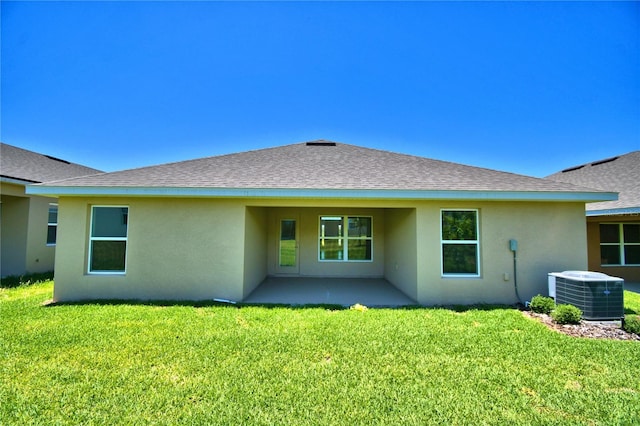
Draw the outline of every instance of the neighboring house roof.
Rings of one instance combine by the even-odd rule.
[[[553,181],[453,163],[320,140],[252,151],[218,156],[77,178],[29,187],[32,193],[54,195],[207,196],[250,197],[298,197],[428,199],[509,199],[593,201],[615,199],[615,194],[601,192]]]
[[[101,171],[70,162],[50,156],[41,154],[0,142],[0,178],[5,181],[24,184],[45,182],[50,181],[59,180],[81,176],[102,173]]]
[[[627,154],[622,155],[568,168],[547,177],[547,179],[600,189],[606,191],[614,191],[619,193],[618,200],[592,203],[587,204],[586,208],[588,216],[634,213],[640,213],[640,151],[634,151]]]

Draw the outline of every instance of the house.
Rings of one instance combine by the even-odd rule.
[[[223,299],[242,302],[268,278],[321,277],[327,279],[381,278],[419,304],[516,303],[516,283],[523,301],[547,290],[547,272],[571,269],[585,269],[587,265],[584,203],[615,200],[616,194],[543,179],[321,140],[84,177],[29,186],[27,193],[60,198],[58,253],[56,260],[54,300],[115,299],[200,300]],[[517,257],[511,249],[510,240],[517,240]]]
[[[0,142],[0,234],[1,238],[0,257],[1,261],[0,272],[1,277],[31,273],[47,272],[54,269],[54,257],[57,234],[58,203],[56,199],[25,193],[25,187],[30,184],[65,179],[83,175],[99,173],[100,171],[53,157],[26,150]]]
[[[586,204],[587,237],[588,241],[588,268],[592,271],[596,271],[623,278],[627,282],[640,283],[640,150],[622,155],[604,159],[566,169],[549,176],[548,179],[619,193],[618,200],[593,202]]]

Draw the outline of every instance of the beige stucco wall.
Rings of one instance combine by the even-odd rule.
[[[267,276],[268,240],[268,217],[266,208],[254,207],[247,207],[246,210],[244,235],[245,234],[244,264],[243,298],[248,296]]]
[[[243,298],[245,208],[243,204],[237,201],[203,199],[107,198],[81,199],[65,198],[60,201],[58,252],[56,263],[54,299],[59,301],[89,299],[118,299],[205,300],[219,298],[238,300]],[[88,237],[91,205],[120,205],[129,207],[126,274],[87,274]]]
[[[1,276],[24,274],[26,270],[26,262],[28,221],[29,199],[22,197],[4,196],[3,194],[0,205],[1,215],[0,219],[1,227],[0,231],[1,241],[0,255],[1,261]]]
[[[517,282],[521,299],[525,301],[537,294],[547,295],[547,273],[572,269],[584,269],[586,265],[586,238],[583,204],[571,203],[431,202],[422,204],[417,210],[418,235],[423,237],[418,239],[418,302],[428,305],[489,303],[516,303],[513,272],[513,256],[508,243],[511,238],[518,240],[517,265]],[[481,248],[481,273],[479,278],[464,278],[442,277],[440,269],[440,211],[444,208],[479,208]]]
[[[518,284],[523,301],[537,294],[547,294],[547,273],[571,269],[585,269],[587,265],[584,205],[580,203],[527,203],[426,201],[278,200],[159,199],[149,198],[117,199],[84,199],[64,198],[60,203],[60,210],[55,300],[69,300],[102,298],[199,300],[218,298],[242,300],[267,276],[280,273],[277,266],[279,223],[280,218],[296,218],[299,222],[299,274],[305,276],[350,277],[384,277],[407,295],[426,305],[489,303],[515,303],[513,256],[508,244],[510,238],[518,239]],[[129,205],[129,236],[127,250],[127,271],[125,275],[87,275],[88,221],[92,205]],[[481,275],[476,278],[441,277],[440,210],[449,208],[478,209],[480,213]],[[319,262],[318,257],[318,228],[320,215],[368,215],[373,217],[373,262]]]
[[[24,186],[3,182],[0,188],[1,195],[0,212],[0,238],[1,242],[0,251],[0,272],[2,276],[44,272],[54,270],[55,246],[47,246],[46,242],[47,238],[48,216],[49,203],[56,203],[57,199],[35,196],[27,196],[24,192]]]
[[[385,266],[385,278],[414,300],[418,300],[417,273],[418,269],[417,244],[417,236],[416,209],[410,208],[385,209],[385,239],[386,245]]]
[[[623,278],[625,282],[636,283],[640,283],[640,266],[605,266],[601,265],[600,252],[600,231],[599,227],[600,223],[640,223],[640,215],[627,215],[596,216],[587,218],[588,254],[588,266],[589,270],[604,273],[608,275]]]

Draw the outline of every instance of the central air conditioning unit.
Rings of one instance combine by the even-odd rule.
[[[548,274],[549,296],[554,298],[557,304],[569,304],[577,307],[583,311],[583,319],[590,320],[617,320],[624,317],[624,279],[612,277],[602,273],[586,271],[563,271]]]

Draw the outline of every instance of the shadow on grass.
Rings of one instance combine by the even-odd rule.
[[[89,305],[110,306],[124,305],[131,306],[176,307],[192,307],[196,308],[217,307],[223,307],[239,309],[255,307],[269,309],[289,309],[293,310],[316,309],[322,309],[335,311],[351,309],[351,306],[338,304],[296,304],[274,303],[237,303],[213,300],[195,301],[142,300],[112,299],[100,299],[96,300],[88,300],[64,302],[44,302],[43,307],[74,306],[85,306]],[[449,310],[460,313],[475,310],[485,311],[498,310],[521,310],[524,308],[519,305],[505,305],[477,304],[475,305],[443,305],[431,306],[411,305],[389,306],[368,306],[365,308],[376,310],[381,309],[404,310],[412,310],[435,309]]]
[[[52,271],[41,273],[28,274],[20,275],[11,275],[0,279],[0,288],[13,288],[26,285],[31,285],[47,281],[53,280],[54,276],[54,272]]]

